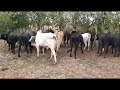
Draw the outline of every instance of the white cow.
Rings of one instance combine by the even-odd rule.
[[[50,61],[52,57],[53,56],[54,56],[54,60],[56,64],[57,63],[56,56],[56,52],[55,51],[57,43],[56,40],[56,35],[52,33],[42,33],[41,30],[39,30],[36,35],[37,36],[32,36],[29,41],[30,43],[31,41],[31,45],[36,47],[37,49],[37,57],[39,57],[39,46],[46,47],[51,49],[51,56],[49,60]]]
[[[86,47],[88,47],[88,51],[89,51],[90,45],[91,34],[87,33],[82,33],[84,34],[81,34],[83,38],[84,43],[85,45],[84,49],[85,51]]]

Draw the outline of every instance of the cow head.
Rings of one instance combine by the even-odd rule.
[[[7,40],[7,36],[6,33],[1,33],[0,35],[0,39]]]
[[[34,43],[35,41],[36,36],[31,36],[31,39],[30,37],[29,42]]]
[[[28,42],[32,42],[31,43],[32,46],[36,46],[35,40],[36,36],[31,36],[31,37]]]

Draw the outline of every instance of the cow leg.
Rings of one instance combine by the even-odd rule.
[[[28,45],[25,45],[25,49],[27,53],[28,54],[29,54],[28,49]]]
[[[117,48],[115,47],[114,57],[116,57]]]
[[[91,40],[91,50],[93,50],[93,42]]]
[[[13,52],[15,55],[15,48],[16,42],[13,46]]]
[[[37,50],[37,57],[39,57],[39,46],[36,46]]]
[[[13,53],[13,44],[14,43],[10,44],[11,48],[11,52]]]
[[[119,56],[119,51],[117,56],[118,58]]]
[[[118,58],[120,53],[120,48],[119,46],[118,53]]]
[[[76,46],[75,44],[74,53],[75,59],[77,59],[76,54],[79,44],[77,44]]]
[[[60,44],[59,42],[57,45],[57,52],[59,52]]]
[[[100,47],[100,43],[98,43],[98,49],[97,53],[99,53]]]
[[[87,46],[86,41],[85,43],[84,50],[85,50]]]
[[[18,55],[18,57],[20,57],[21,45],[22,44],[19,44]]]
[[[87,45],[87,41],[83,39],[84,43],[84,51],[86,49]]]
[[[108,47],[107,45],[106,52],[107,54],[108,52]]]
[[[56,56],[56,54],[54,50],[52,50],[52,52],[54,57],[55,65],[57,63]]]
[[[44,52],[45,52],[45,48],[43,46],[42,51],[43,55],[45,55]]]
[[[64,38],[63,36],[63,44],[66,46],[65,42],[66,40],[65,36]]]
[[[51,50],[51,56],[49,60],[50,62],[51,60],[53,55]]]
[[[102,47],[98,48],[100,49],[100,57],[102,53],[102,51],[103,48]]]
[[[46,53],[46,48],[44,48],[44,53]]]
[[[81,48],[80,46],[82,54],[84,54],[83,50],[82,46],[83,48],[83,43],[81,43]]]
[[[66,47],[68,47],[68,40],[67,38]]]
[[[119,47],[117,47],[117,57],[119,57]]]
[[[70,55],[71,58],[72,56],[72,52],[73,44],[71,44]]]
[[[111,47],[112,51],[111,54],[113,54],[113,46]]]
[[[106,58],[106,55],[108,51],[108,46],[107,46],[104,51],[104,58]]]
[[[67,44],[66,44],[68,48],[69,38],[67,38]]]
[[[68,52],[66,53],[70,52],[70,55],[68,56],[72,57],[72,54],[73,42],[70,41],[70,49],[66,51]]]
[[[30,52],[32,55],[33,45],[32,47],[31,43],[29,43]]]
[[[55,65],[57,63],[55,50],[53,49],[51,49],[52,56],[54,56]],[[52,58],[52,57],[51,56],[51,58]]]
[[[88,50],[89,52],[90,45],[90,41],[88,41]]]
[[[12,53],[15,54],[15,43],[12,43],[11,45]]]

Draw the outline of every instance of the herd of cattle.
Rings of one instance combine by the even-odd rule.
[[[18,43],[18,57],[20,57],[21,47],[25,47],[25,51],[28,53],[32,53],[33,47],[36,47],[37,51],[37,57],[39,57],[39,52],[41,49],[41,53],[45,53],[47,49],[50,49],[51,51],[51,56],[49,60],[54,56],[54,60],[56,64],[57,62],[57,58],[56,60],[57,52],[59,51],[61,44],[64,44],[66,47],[71,46],[69,47],[71,48],[66,51],[70,53],[70,57],[72,57],[72,51],[74,48],[74,55],[75,59],[77,58],[76,53],[79,46],[83,55],[84,51],[83,53],[83,46],[85,51],[86,47],[89,52],[90,48],[93,50],[93,46],[97,44],[98,48],[97,53],[99,53],[101,57],[101,55],[104,50],[104,58],[105,58],[108,51],[108,47],[111,46],[112,54],[114,53],[114,57],[119,56],[120,50],[120,35],[118,34],[119,35],[108,33],[101,33],[97,34],[94,32],[87,32],[83,33],[79,31],[64,31],[48,29],[44,31],[42,30],[35,31],[23,32],[18,35],[17,33],[11,31],[7,32],[4,32],[0,33],[0,39],[5,40],[8,44],[9,49],[7,50],[11,50],[15,55],[15,51],[16,43]],[[98,43],[95,42],[98,41]]]

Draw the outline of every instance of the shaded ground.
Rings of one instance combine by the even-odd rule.
[[[1,40],[0,41],[0,78],[34,78],[45,79],[52,78],[50,79],[59,78],[65,79],[63,78],[120,78],[120,57],[113,57],[113,55],[109,53],[108,55],[107,53],[107,58],[103,58],[103,56],[98,56],[100,55],[96,54],[96,50],[88,52],[87,51],[83,52],[86,54],[81,54],[80,48],[77,53],[78,59],[74,59],[73,57],[69,57],[69,55],[67,52],[66,54],[67,48],[63,47],[61,48],[57,58],[58,60],[58,64],[56,65],[53,64],[54,62],[52,59],[50,63],[48,60],[50,56],[50,51],[49,51],[44,55],[46,56],[40,55],[40,57],[38,59],[36,56],[36,50],[31,54],[26,54],[26,52],[22,52],[21,54],[21,58],[19,58],[17,57],[17,53],[14,55],[6,50],[8,50],[8,49],[5,43]]]

